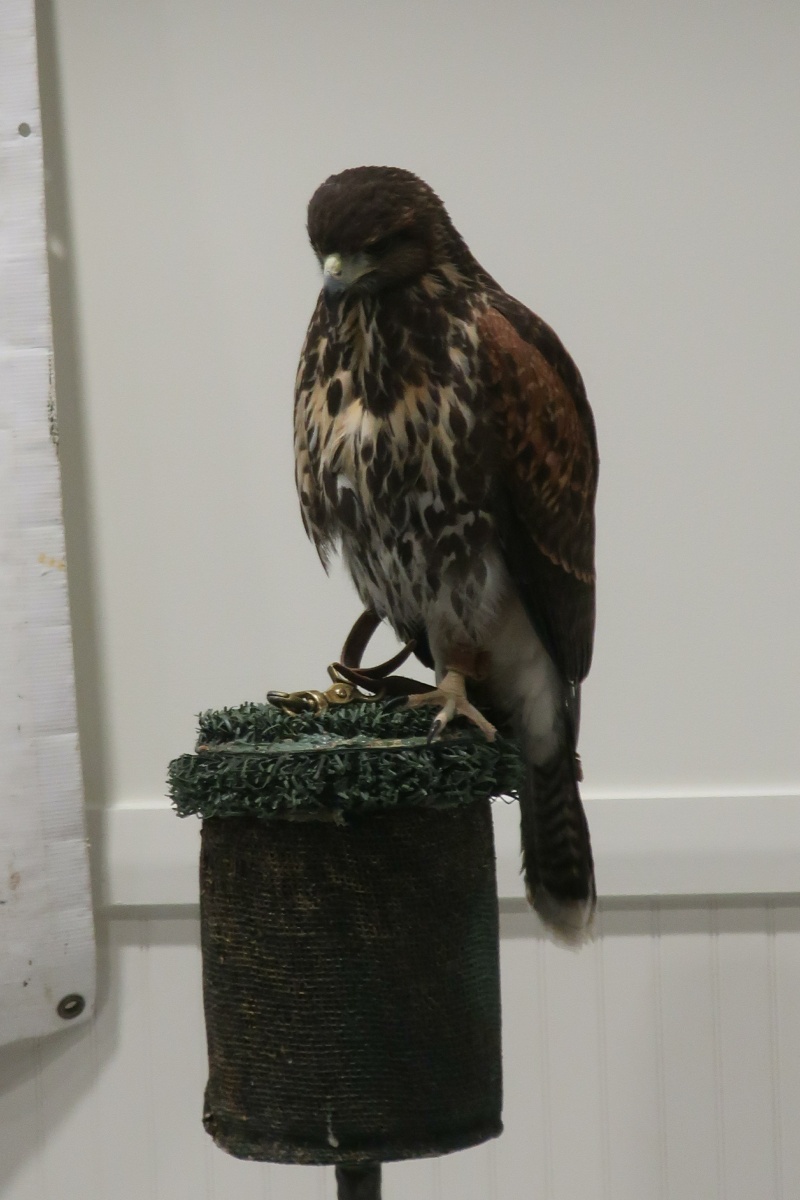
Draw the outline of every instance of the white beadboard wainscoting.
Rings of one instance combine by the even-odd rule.
[[[607,880],[594,941],[576,954],[551,944],[517,897],[516,805],[496,805],[501,924],[505,1093],[505,1134],[494,1143],[445,1158],[385,1166],[384,1193],[389,1200],[794,1200],[800,1190],[800,897],[776,894],[797,889],[797,796],[590,800],[600,881]],[[178,821],[163,802],[92,813],[96,876],[105,895],[99,925],[100,987],[98,1016],[91,1026],[0,1050],[0,1196],[9,1200],[330,1200],[336,1195],[332,1169],[241,1164],[215,1148],[199,1120],[206,1072],[196,881],[197,821]],[[712,879],[716,895],[691,895]]]
[[[800,905],[772,898],[762,901],[606,903],[600,909],[597,940],[575,955],[542,939],[532,915],[504,912],[501,942],[504,1019],[505,1133],[495,1143],[443,1158],[385,1167],[386,1200],[796,1200],[800,1186]],[[0,1050],[0,1195],[7,1200],[330,1200],[336,1192],[331,1169],[241,1164],[215,1148],[200,1124],[206,1058],[201,1007],[199,931],[196,909],[151,914],[153,910],[116,910],[100,926],[101,995],[95,1023],[40,1042],[22,1043]]]

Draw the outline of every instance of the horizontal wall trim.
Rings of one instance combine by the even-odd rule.
[[[606,898],[719,895],[791,894],[800,892],[800,794],[789,795],[614,797],[588,799],[587,806],[592,831],[599,894]],[[196,905],[200,822],[196,818],[178,819],[165,800],[133,801],[89,810],[90,837],[101,905],[122,907]],[[517,900],[525,897],[519,872],[517,803],[499,801],[494,805],[499,894],[502,900]]]

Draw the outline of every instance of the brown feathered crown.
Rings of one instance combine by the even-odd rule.
[[[323,256],[333,252],[348,254],[370,247],[390,236],[402,234],[430,242],[437,225],[451,225],[444,205],[430,186],[412,173],[401,168],[378,166],[359,166],[331,176],[314,193],[308,207],[307,229],[313,248]]]

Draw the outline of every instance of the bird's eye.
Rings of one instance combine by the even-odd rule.
[[[366,247],[371,255],[381,256],[405,242],[409,240],[412,235],[409,230],[400,230],[375,240]]]

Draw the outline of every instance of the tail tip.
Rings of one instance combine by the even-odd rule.
[[[529,886],[526,890],[528,901],[543,923],[547,931],[556,943],[577,950],[593,938],[593,923],[596,906],[596,899],[594,891],[585,899],[566,899],[555,895],[546,888],[539,884],[533,893]]]

